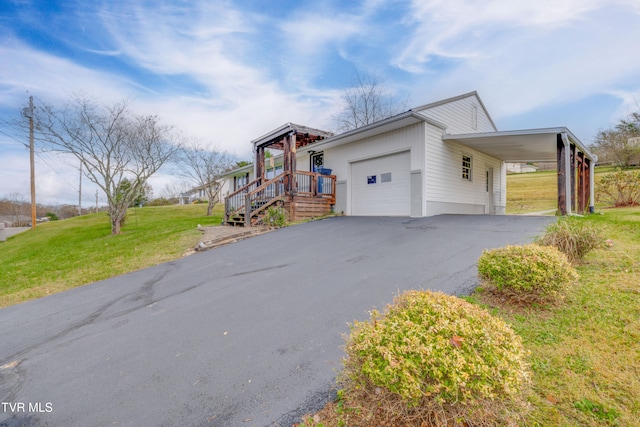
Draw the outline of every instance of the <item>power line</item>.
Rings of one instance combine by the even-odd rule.
[[[12,139],[17,143],[23,146],[24,147],[29,148],[28,144],[26,144],[18,139],[14,136],[8,133],[7,133],[0,129],[0,133]]]

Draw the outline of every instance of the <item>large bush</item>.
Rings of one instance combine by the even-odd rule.
[[[520,302],[549,302],[561,299],[568,286],[578,278],[577,273],[564,254],[554,247],[530,244],[522,246],[509,246],[502,248],[484,251],[478,261],[478,270],[480,277],[484,279],[486,288]]]
[[[357,409],[359,416],[348,420],[347,425],[420,425],[505,425],[509,408],[522,411],[521,398],[529,383],[529,372],[520,338],[501,320],[490,315],[487,311],[455,297],[427,291],[409,291],[397,297],[384,314],[374,311],[369,321],[355,322],[347,340],[345,366],[340,381],[344,388],[342,394],[348,407]]]
[[[597,199],[607,201],[612,205],[616,207],[631,206],[636,206],[640,204],[640,170],[628,171],[617,168],[616,172],[607,174],[600,179],[596,187]]]
[[[602,229],[597,228],[593,223],[586,221],[584,218],[572,217],[560,219],[560,220],[547,226],[545,234],[536,240],[536,244],[555,247],[566,255],[570,262],[576,264],[582,262],[587,253],[592,250],[603,246],[605,242]]]

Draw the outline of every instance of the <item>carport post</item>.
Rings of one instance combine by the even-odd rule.
[[[572,199],[573,197],[571,177],[573,177],[573,173],[571,171],[571,155],[570,151],[571,149],[569,141],[566,132],[562,132],[561,135],[564,146],[564,166],[565,172],[564,176],[565,192],[566,215],[572,215]]]
[[[594,214],[595,210],[595,198],[594,200],[595,194],[595,165],[598,159],[597,155],[593,155],[593,159],[589,163],[589,179],[590,191],[589,212]]]

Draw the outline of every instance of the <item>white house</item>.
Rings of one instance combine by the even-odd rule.
[[[473,92],[421,106],[381,121],[338,135],[288,123],[253,141],[256,160],[253,165],[230,172],[226,177],[229,190],[228,211],[248,214],[256,206],[267,205],[277,196],[294,217],[304,217],[304,201],[320,198],[326,203],[330,202],[334,212],[355,215],[405,216],[418,217],[449,213],[462,214],[504,214],[506,207],[506,162],[557,161],[559,166],[559,208],[562,213],[583,212],[588,204],[593,207],[593,167],[596,159],[567,128],[554,128],[499,132],[478,94]],[[282,155],[264,160],[264,149],[282,149]],[[325,178],[315,173],[320,167],[332,170]],[[261,193],[258,201],[246,196]],[[322,192],[316,185],[323,182]],[[563,179],[569,174],[576,179]]]
[[[180,205],[191,204],[196,202],[200,200],[207,200],[208,197],[205,185],[201,185],[179,194],[178,200]],[[219,192],[216,195],[216,203],[225,201],[224,200],[225,195],[229,193],[229,187],[228,187],[230,183],[228,179],[221,179],[220,181],[215,183],[215,190]]]
[[[507,173],[519,174],[524,173],[530,173],[538,171],[538,167],[530,164],[524,163],[515,163],[507,162],[506,167]]]

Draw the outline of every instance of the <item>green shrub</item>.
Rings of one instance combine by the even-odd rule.
[[[577,264],[582,262],[587,253],[592,250],[603,246],[605,242],[603,234],[603,231],[590,222],[578,217],[571,217],[561,219],[555,223],[551,224],[547,227],[544,235],[536,239],[536,243],[540,245],[551,246],[555,247],[565,254],[571,263]]]
[[[281,207],[270,206],[267,210],[266,214],[263,219],[263,223],[269,227],[280,228],[285,226],[287,222],[287,216],[285,210]]]
[[[502,320],[492,316],[485,310],[456,297],[428,291],[409,291],[396,298],[383,314],[373,310],[370,321],[355,322],[347,339],[345,368],[340,378],[347,404],[370,415],[368,422],[381,423],[381,416],[393,425],[411,422],[410,426],[439,421],[442,425],[491,425],[505,420],[505,408],[516,407],[522,412],[521,399],[529,383],[529,372],[520,338]]]
[[[502,248],[484,251],[478,261],[478,271],[480,276],[485,282],[485,287],[519,302],[549,302],[561,299],[568,286],[577,280],[578,274],[568,261],[567,257],[555,247],[530,244],[522,246],[509,246]]]

